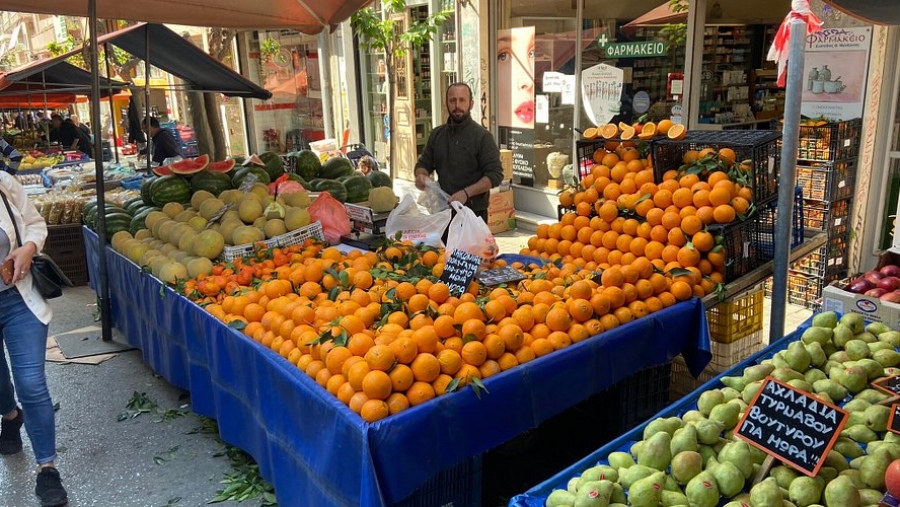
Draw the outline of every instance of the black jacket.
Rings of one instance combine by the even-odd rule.
[[[153,147],[152,148],[152,160],[158,164],[162,164],[166,158],[181,156],[181,151],[172,133],[168,129],[160,128],[152,138]]]
[[[502,180],[503,173],[498,146],[489,131],[469,118],[458,125],[449,121],[433,130],[422,154],[419,158],[416,166],[425,168],[431,174],[436,171],[441,188],[451,195],[476,182],[486,176],[491,182],[492,187],[498,187]],[[466,205],[474,211],[485,211],[489,206],[489,192],[478,195],[471,195]]]

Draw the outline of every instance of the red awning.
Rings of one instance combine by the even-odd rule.
[[[99,19],[117,19],[199,26],[223,27],[241,29],[270,29],[291,28],[307,34],[316,34],[348,19],[352,14],[369,4],[372,0],[193,0],[146,0],[136,1],[114,0],[96,0],[96,14]],[[84,0],[3,0],[2,10],[9,11],[88,17],[88,2]]]

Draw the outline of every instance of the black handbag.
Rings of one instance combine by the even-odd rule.
[[[53,260],[50,256],[42,253],[38,253],[32,258],[31,272],[35,289],[46,299],[52,299],[62,296],[62,287],[73,287],[72,283]],[[4,192],[0,192],[0,196],[3,200],[15,230],[17,247],[22,247],[21,236],[17,224],[7,197]]]

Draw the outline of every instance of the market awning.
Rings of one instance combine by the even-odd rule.
[[[91,93],[91,73],[67,62],[62,58],[56,57],[49,59],[36,61],[0,75],[0,96],[19,96],[32,95],[36,96],[35,103],[40,101],[39,96],[43,94],[82,94],[87,95]],[[110,88],[120,89],[128,85],[121,82],[101,78],[101,93],[106,94]]]
[[[636,30],[639,26],[662,25],[671,23],[686,22],[688,12],[686,9],[679,12],[673,12],[671,3],[667,1],[665,3],[649,11],[628,23],[622,26],[622,30],[627,32]]]
[[[271,97],[271,93],[242,76],[230,68],[213,58],[191,42],[164,25],[152,23],[141,23],[98,37],[98,45],[109,43],[144,61],[149,57],[150,64],[185,81],[189,90],[194,91],[217,92],[237,97],[267,99]],[[64,59],[78,53],[80,49],[56,57]],[[146,42],[147,32],[149,32],[149,52]]]
[[[900,7],[897,0],[823,0],[827,3],[855,17],[874,24],[900,25]]]
[[[130,2],[119,0],[96,0],[96,16],[101,19],[118,19],[200,26],[223,27],[241,29],[272,29],[291,28],[307,34],[316,34],[348,19],[353,13],[369,4],[372,0],[196,0],[189,1],[177,0],[143,0],[139,2]],[[2,9],[11,11],[88,17],[88,0],[4,0]]]

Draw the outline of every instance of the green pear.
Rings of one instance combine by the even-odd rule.
[[[889,418],[892,410],[888,407],[883,405],[870,405],[864,412],[866,426],[874,432],[882,432],[886,431]]]
[[[750,383],[743,389],[742,393],[742,397],[743,401],[749,404],[757,394],[762,384],[762,381],[755,381]]]
[[[847,476],[839,476],[826,485],[824,494],[825,500],[826,507],[861,507],[861,500],[859,490]]]
[[[575,493],[577,493],[577,484],[580,479],[579,477],[574,477],[568,481],[566,491],[570,493],[574,496]],[[574,502],[574,498],[573,496],[573,500]]]
[[[862,479],[861,475],[859,470],[849,468],[839,473],[839,476],[844,476],[850,478],[854,485],[858,489],[862,489],[866,488],[866,486]]]
[[[850,460],[848,467],[853,469],[860,470],[861,470],[862,465],[864,462],[868,457],[868,455],[864,456],[863,456]]]
[[[729,387],[725,387],[720,389],[723,394],[725,403],[735,399],[740,398],[741,394],[738,390]]]
[[[690,506],[695,507],[717,507],[720,495],[716,479],[712,473],[706,471],[697,475],[689,482],[685,488],[685,494],[689,501]]]
[[[715,478],[721,495],[726,497],[730,497],[742,491],[745,485],[745,478],[739,469],[730,462],[718,463],[718,466],[709,469]]]
[[[576,493],[573,507],[608,507],[610,498],[613,488],[613,483],[610,481],[600,481],[588,482]]]
[[[833,329],[832,344],[841,350],[850,340],[854,339],[854,334],[850,327],[842,324],[840,324]]]
[[[810,394],[813,390],[812,385],[804,379],[794,379],[787,382],[787,384],[799,390]]]
[[[830,379],[830,374],[831,370],[835,368],[839,368],[843,367],[841,362],[828,359],[824,365],[820,368]],[[842,353],[844,351],[839,351]]]
[[[881,341],[877,341],[873,343],[867,343],[872,357],[874,358],[875,351],[883,350],[894,350],[895,348],[889,343]]]
[[[785,358],[785,351],[778,351],[771,359],[771,364],[777,368],[792,368],[791,364]]]
[[[671,475],[666,475],[666,483],[665,481],[664,491],[682,492],[682,488],[677,482]]]
[[[621,474],[621,469],[625,468],[629,468],[635,465],[635,461],[630,454],[623,452],[618,451],[610,453],[606,458],[611,467],[615,468]]]
[[[880,449],[884,449],[890,454],[892,462],[894,460],[900,459],[900,444],[886,441],[880,441],[876,442],[871,442],[867,444],[866,453],[871,454]]]
[[[833,400],[842,400],[847,396],[848,392],[845,387],[835,380],[831,379],[817,380],[813,384],[813,391],[817,393],[825,393]]]
[[[872,334],[877,336],[883,333],[891,331],[891,328],[885,324],[880,322],[874,322],[865,326],[864,331]]]
[[[837,351],[829,356],[828,360],[833,362],[842,363],[838,366],[843,366],[843,363],[852,360],[848,353],[843,349]],[[830,377],[830,370],[824,370],[829,373]]]
[[[661,505],[664,507],[687,506],[689,505],[689,499],[683,493],[665,490],[661,494]]]
[[[637,464],[663,471],[667,469],[672,458],[671,451],[671,436],[666,431],[661,431],[654,434],[647,440],[645,440],[637,456]]]
[[[668,432],[669,425],[664,418],[658,418],[649,422],[645,427],[643,433],[643,439],[646,440],[658,432]]]
[[[855,339],[848,341],[844,348],[850,360],[857,360],[869,357],[870,352],[867,342],[860,340]]]
[[[891,348],[892,349],[882,349],[874,351],[871,357],[883,367],[894,367],[900,364],[900,353]]]
[[[611,507],[613,503],[627,504],[626,494],[624,488],[618,483],[614,483],[612,493],[610,497]]]
[[[813,397],[817,398],[830,404],[834,405],[835,403],[833,399],[827,394],[827,393],[824,392],[820,393],[813,393]]]
[[[703,459],[699,452],[689,451],[683,451],[672,458],[671,465],[671,472],[672,476],[678,483],[682,485],[686,484],[703,470],[704,466]]]
[[[674,435],[674,432],[683,427],[684,427],[685,423],[681,418],[676,416],[672,416],[665,419],[668,424],[668,432],[670,435]]]
[[[638,456],[645,441],[641,439],[641,441],[636,442],[631,446],[629,450],[630,454],[636,457]]]
[[[839,323],[844,325],[850,328],[854,335],[858,334],[864,331],[865,322],[863,316],[858,314],[852,313],[846,313],[839,319]]]
[[[657,472],[657,470],[643,465],[636,464],[628,468],[623,468],[618,470],[619,476],[619,482],[627,491],[633,484],[639,480],[650,476]]]
[[[697,430],[697,439],[700,444],[713,445],[718,443],[720,434],[724,428],[723,422],[718,421],[704,420],[696,423],[695,426]]]
[[[794,469],[784,465],[779,465],[771,469],[769,475],[775,479],[780,488],[788,489],[792,481],[796,479],[800,474]]]
[[[575,495],[565,490],[553,490],[545,502],[546,507],[559,507],[574,506],[575,502]]]
[[[855,394],[860,392],[865,389],[868,384],[868,376],[865,368],[861,366],[853,366],[848,368],[838,371],[835,379],[851,393]]]
[[[884,494],[880,491],[873,489],[860,489],[860,501],[861,505],[869,506],[870,505],[876,506],[880,504]]]
[[[804,378],[808,383],[812,384],[817,381],[827,379],[827,375],[820,369],[816,368],[811,368],[804,373]]]
[[[817,326],[811,326],[804,331],[801,336],[801,342],[805,344],[816,342],[822,345],[832,340],[833,332],[832,328]]]
[[[634,507],[657,507],[661,499],[661,492],[663,491],[666,478],[664,472],[657,472],[652,475],[636,481],[628,490],[628,501]]]
[[[790,500],[798,507],[808,507],[818,503],[824,490],[825,485],[823,479],[803,476],[793,480],[788,489]]]
[[[720,463],[730,462],[743,474],[745,479],[749,479],[753,470],[753,461],[750,454],[749,444],[741,440],[727,443],[719,453],[717,458]]]
[[[704,467],[708,463],[710,459],[716,457],[717,453],[714,447],[707,445],[700,445],[698,451],[703,459]]]
[[[713,389],[702,392],[698,399],[697,406],[698,410],[704,415],[708,417],[713,408],[720,404],[724,403],[724,393],[717,389]]]
[[[828,466],[833,468],[839,472],[845,469],[849,466],[846,459],[843,455],[836,451],[832,449],[826,456],[823,466]]]
[[[805,372],[809,367],[812,359],[810,353],[805,347],[803,343],[799,341],[795,341],[789,345],[784,354],[784,358],[792,369],[798,372]],[[824,352],[823,354],[823,363],[824,361]],[[821,344],[817,345],[821,348]]]
[[[743,376],[724,376],[720,378],[720,382],[724,385],[732,388],[739,391],[743,391],[748,382]]]
[[[684,451],[697,451],[699,445],[697,439],[697,431],[695,426],[691,425],[688,425],[677,430],[673,436],[671,442],[671,453],[673,457]]]
[[[859,469],[862,480],[869,488],[883,490],[885,489],[885,472],[892,459],[890,453],[885,449],[879,449],[871,454],[864,460]]]
[[[882,364],[876,360],[871,358],[864,358],[857,361],[857,365],[866,369],[867,375],[867,380],[871,381],[884,376],[884,368]]]
[[[838,476],[838,472],[836,468],[826,466],[822,466],[819,470],[818,477],[822,478],[826,483],[826,484]]]
[[[589,482],[593,482],[602,480],[606,480],[614,482],[618,480],[618,472],[610,466],[600,465],[588,469],[583,472],[576,484],[576,491],[581,489],[583,485]]]
[[[856,394],[855,398],[864,400],[874,404],[881,402],[890,397],[890,396],[883,392],[873,388],[868,388]]]
[[[896,367],[885,367],[885,376],[893,376],[900,375],[900,368]]]
[[[855,412],[850,412],[845,428],[858,425],[865,426],[866,420],[864,411],[860,412],[859,411]]]
[[[829,328],[833,328],[837,325],[838,321],[838,317],[836,312],[832,311],[826,311],[814,315],[812,322],[812,326],[817,326]]]
[[[765,460],[768,455],[763,451],[754,446],[750,446],[750,451],[752,460],[754,464],[762,464]]]
[[[761,380],[768,376],[776,368],[770,364],[759,364],[745,368],[743,375],[747,382],[751,382]]]
[[[865,331],[855,335],[853,339],[858,340],[865,342],[867,345],[878,341],[876,336],[871,333]]]
[[[686,412],[682,415],[682,419],[687,426],[698,421],[707,419],[704,415],[697,410],[691,410]]]
[[[815,342],[808,344],[802,344],[810,356],[810,365],[817,367],[822,365],[827,359],[825,352],[821,344],[817,342]],[[803,343],[801,342],[794,342],[797,343]]]
[[[839,437],[834,445],[833,449],[840,453],[844,456],[851,459],[865,455],[865,453],[858,443],[846,437]]]
[[[770,477],[753,486],[750,491],[750,507],[768,507],[779,506],[783,504],[783,494],[781,489],[778,485],[774,478]]]
[[[709,419],[715,421],[721,422],[725,431],[730,430],[735,427],[739,419],[740,411],[740,406],[735,403],[723,403],[725,404],[715,405],[709,415]]]
[[[877,336],[879,341],[888,343],[892,345],[892,347],[896,348],[900,347],[900,332],[896,331],[887,331],[889,332],[882,333]]]
[[[849,412],[865,411],[871,404],[870,402],[858,398],[854,398],[846,403],[842,408],[846,411]]]

